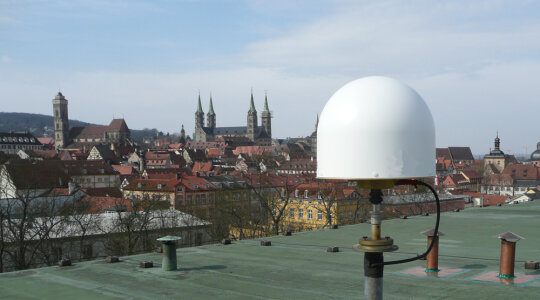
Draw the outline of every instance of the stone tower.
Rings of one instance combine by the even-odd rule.
[[[315,130],[311,135],[310,139],[311,143],[311,152],[312,150],[311,156],[316,158],[317,156],[317,129],[319,121],[319,116],[317,113],[317,117],[315,126]]]
[[[195,113],[195,125],[196,129],[198,128],[202,128],[204,125],[204,113],[202,109],[200,94],[199,93],[198,101],[198,105],[197,110]]]
[[[69,142],[69,131],[68,108],[68,100],[63,96],[60,91],[52,101],[53,105],[54,127],[55,137],[55,149],[61,149],[67,146]]]
[[[255,141],[256,137],[258,133],[258,129],[257,112],[255,108],[253,96],[253,92],[251,92],[251,98],[250,107],[247,116],[247,136],[251,141]]]
[[[186,142],[186,137],[184,127],[184,126],[182,123],[180,134],[180,138],[179,142],[185,144]]]
[[[210,94],[210,103],[209,110],[207,114],[207,127],[211,128],[215,128],[216,126],[216,115],[214,111],[212,99],[212,97]]]
[[[267,96],[265,93],[265,98],[264,109],[261,116],[262,129],[266,132],[269,137],[271,138],[271,120],[272,116],[268,106]]]

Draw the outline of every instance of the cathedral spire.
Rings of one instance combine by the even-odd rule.
[[[196,113],[204,113],[202,109],[200,94],[200,93],[199,91],[198,102],[198,107]]]
[[[253,91],[251,91],[251,99],[249,112],[251,113],[252,112],[256,112],[255,106],[254,104]]]
[[[315,131],[317,131],[318,126],[319,122],[319,114],[317,114],[316,123],[315,127]]]
[[[266,90],[265,92],[265,100],[264,107],[264,111],[269,111],[267,96]]]
[[[213,103],[211,93],[210,95],[210,102],[208,115],[215,115],[214,109],[213,107]]]

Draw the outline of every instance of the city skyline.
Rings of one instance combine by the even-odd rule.
[[[50,103],[59,88],[70,102],[70,118],[107,125],[113,115],[124,115],[131,128],[154,128],[167,132],[178,132],[182,123],[190,136],[194,130],[193,116],[196,109],[198,90],[202,94],[203,108],[206,113],[211,92],[219,126],[243,125],[253,87],[257,111],[262,109],[266,89],[270,108],[274,112],[273,131],[276,137],[308,136],[313,131],[316,117],[332,94],[348,81],[368,75],[387,75],[403,81],[419,92],[428,104],[435,119],[438,147],[470,146],[475,154],[487,154],[498,130],[503,151],[514,153],[533,152],[540,137],[534,117],[526,113],[540,109],[540,86],[534,76],[540,70],[538,30],[540,26],[538,4],[525,1],[491,1],[472,3],[461,1],[438,3],[423,1],[404,3],[393,1],[362,2],[350,1],[301,1],[296,3],[260,1],[235,1],[225,2],[203,1],[157,2],[57,1],[33,3],[0,1],[0,88],[3,92],[2,111],[52,114]]]

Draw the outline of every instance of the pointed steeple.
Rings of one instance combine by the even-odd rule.
[[[254,106],[253,90],[251,92],[251,99],[249,112],[252,113],[252,112],[256,112],[255,105]]]
[[[213,103],[211,93],[210,96],[210,102],[208,115],[211,116],[215,115],[214,109],[213,107]]]
[[[266,91],[265,92],[265,100],[264,107],[264,111],[269,111],[267,96]]]
[[[316,123],[315,127],[315,131],[317,131],[319,120],[319,114],[317,114]]]
[[[204,113],[202,109],[200,94],[200,93],[199,91],[198,101],[198,105],[196,113]]]

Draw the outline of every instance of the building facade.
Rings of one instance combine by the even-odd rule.
[[[8,132],[0,132],[0,151],[9,154],[17,154],[21,150],[43,150],[43,145],[31,134],[27,132],[22,133]]]
[[[508,156],[501,150],[500,149],[500,140],[497,132],[497,135],[494,141],[494,149],[490,151],[490,153],[484,156],[484,165],[486,169],[487,169],[490,164],[493,168],[491,169],[496,169],[499,173],[502,172],[505,168],[508,162]]]

